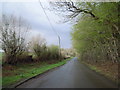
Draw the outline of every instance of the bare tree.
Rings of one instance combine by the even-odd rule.
[[[64,14],[62,15],[66,18],[67,16],[67,21],[65,18],[65,23],[66,22],[72,19],[73,19],[81,14],[89,15],[90,16],[94,18],[94,19],[98,19],[98,18],[94,13],[93,11],[95,10],[93,10],[96,5],[98,5],[98,3],[94,3],[93,1],[92,3],[86,2],[88,3],[84,2],[74,2],[70,0],[69,1],[69,2],[65,0],[65,2],[61,1],[62,2],[49,2],[50,5],[52,9],[58,11],[56,12],[60,12],[60,14]]]
[[[17,56],[21,55],[25,50],[26,44],[26,35],[30,27],[29,26],[21,17],[18,18],[12,15],[11,16],[3,15],[2,17],[2,21],[0,27],[1,36],[2,48],[4,50],[5,54],[6,57],[5,62],[11,64],[15,64],[17,61]]]
[[[34,37],[33,36],[30,43],[31,47],[31,51],[34,52],[37,57],[37,60],[45,59],[43,58],[47,56],[45,56],[47,48],[46,44],[46,40],[39,35],[38,35]]]

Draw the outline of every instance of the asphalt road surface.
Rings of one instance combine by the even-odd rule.
[[[99,74],[91,70],[87,67],[79,62],[77,59],[78,58],[73,58],[73,59],[67,62],[68,63],[62,66],[52,70],[46,73],[35,78],[28,81],[17,87],[18,88],[114,88],[118,86],[116,85],[112,82],[106,78]]]

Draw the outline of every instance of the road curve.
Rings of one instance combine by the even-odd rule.
[[[76,57],[72,59],[73,60],[68,61],[68,63],[58,68],[52,70],[46,73],[35,78],[28,81],[17,87],[18,88],[114,88],[118,86],[116,85],[106,78],[91,70],[87,67],[79,62]]]

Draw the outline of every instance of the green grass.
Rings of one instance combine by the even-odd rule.
[[[2,53],[0,51],[0,58],[2,58]]]
[[[100,70],[96,67],[91,65],[87,65],[91,68],[91,70],[98,72],[101,72],[101,70]]]
[[[97,68],[97,67],[90,64],[88,64],[84,62],[81,62],[86,65],[92,70],[99,73],[102,71]]]
[[[35,64],[28,64],[16,66],[18,67],[14,70],[12,71],[6,71],[8,70],[2,72],[5,73],[11,73],[14,75],[4,76],[2,79],[2,85],[6,87],[7,86],[14,84],[17,82],[21,81],[21,80],[29,78],[45,72],[46,71],[56,67],[60,66],[64,64],[69,60],[72,58],[68,58],[70,59],[63,60],[54,64],[49,64],[44,62]]]
[[[2,70],[0,67],[0,85],[1,87],[2,79],[2,74],[1,76],[2,72],[1,74]],[[2,52],[0,52],[0,66],[2,63]]]
[[[0,52],[0,64],[2,64],[2,52]]]

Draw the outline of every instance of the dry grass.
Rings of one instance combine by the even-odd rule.
[[[95,71],[100,73],[107,77],[113,81],[117,83],[118,83],[118,75],[119,77],[118,70],[118,63],[114,63],[110,61],[105,61],[107,62],[96,62],[98,63],[94,62],[90,62],[88,63],[89,62],[84,62],[85,64],[89,66],[92,70],[96,70]],[[119,82],[120,82],[120,81],[119,80]]]

